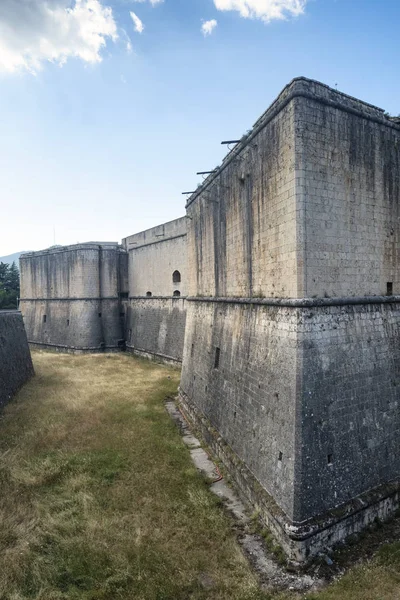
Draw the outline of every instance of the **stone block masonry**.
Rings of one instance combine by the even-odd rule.
[[[0,311],[0,408],[10,400],[23,384],[27,382],[34,374],[33,367],[22,317],[20,312],[14,311]]]
[[[127,325],[126,346],[128,350],[147,357],[169,362],[182,363],[182,358],[185,333],[186,311],[185,299],[176,297],[166,298],[162,297],[150,298],[131,298],[127,310]]]
[[[301,562],[368,525],[375,517],[386,518],[399,505],[400,457],[400,350],[400,285],[398,280],[400,228],[400,128],[398,122],[385,116],[382,110],[302,77],[290,83],[247,135],[188,201],[188,255],[190,276],[181,391],[182,405],[231,472],[242,492],[259,510],[292,560]]]
[[[20,258],[21,286],[21,296],[20,307],[24,317],[29,343],[33,345],[61,350],[86,351],[97,351],[117,349],[124,344],[124,327],[123,296],[127,294],[127,256],[125,250],[116,243],[89,243],[70,246],[53,248],[43,251],[24,254]]]
[[[123,246],[127,249],[129,256],[129,299],[126,320],[126,346],[128,351],[160,360],[176,363],[182,363],[185,326],[186,322],[186,298],[188,286],[188,275],[186,245],[187,241],[187,219],[184,217],[176,220],[131,236],[123,240]]]
[[[177,363],[182,361],[186,313],[185,300],[188,282],[186,258],[186,217],[176,220],[125,238],[120,245],[116,243],[88,243],[23,254],[20,259],[21,285],[21,296],[20,307],[23,313],[30,345],[63,351],[80,352],[93,352],[124,349],[157,359]]]

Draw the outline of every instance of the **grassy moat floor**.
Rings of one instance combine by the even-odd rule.
[[[34,352],[36,375],[0,415],[0,600],[101,600],[272,599],[305,598],[309,599],[384,600],[400,599],[400,543],[385,546],[372,561],[352,569],[338,582],[315,594],[297,595],[267,594],[260,591],[257,578],[251,570],[236,541],[233,520],[222,509],[217,498],[208,490],[208,485],[194,467],[179,432],[164,409],[164,398],[176,392],[179,380],[178,370],[123,355],[100,355],[74,356]]]

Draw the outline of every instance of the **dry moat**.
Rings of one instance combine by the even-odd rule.
[[[314,594],[264,590],[237,542],[234,518],[225,511],[191,461],[178,429],[165,410],[165,397],[176,394],[180,371],[123,354],[76,356],[33,352],[36,375],[2,412],[0,423],[0,549],[0,600],[96,600],[262,599],[285,600],[296,598],[366,600],[370,599],[393,600],[399,597],[400,544],[383,545],[371,559],[353,567],[337,582]]]

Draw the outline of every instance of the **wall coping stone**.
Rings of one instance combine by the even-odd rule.
[[[175,296],[171,295],[167,296],[157,296],[153,295],[155,296],[129,296],[129,300],[163,300],[167,299],[178,300],[186,300],[188,296]]]
[[[51,247],[47,249],[36,251],[30,252],[26,252],[20,255],[20,260],[28,259],[28,258],[55,254],[69,252],[74,252],[80,250],[99,250],[100,247],[103,250],[114,250],[125,253],[125,250],[122,245],[117,242],[100,242],[98,243],[92,242],[63,246]]]
[[[344,306],[351,305],[382,304],[391,304],[400,303],[400,296],[374,296],[352,297],[324,298],[253,298],[231,297],[211,297],[193,296],[186,297],[187,302],[202,302],[215,303],[238,304],[249,304],[273,306],[294,307]]]
[[[129,243],[129,246],[134,246],[128,248],[127,251],[130,252],[137,250],[137,249],[145,247],[163,243],[180,238],[185,237],[187,237],[187,233],[183,233],[173,236],[167,237],[149,242],[140,244],[133,243]]]
[[[57,301],[55,302],[76,301],[92,301],[115,300],[120,300],[119,296],[106,297],[105,296],[101,297],[77,297],[69,298],[71,297],[55,298],[19,298],[20,302],[50,302]]]

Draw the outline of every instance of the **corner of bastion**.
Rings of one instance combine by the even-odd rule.
[[[400,393],[400,282],[399,277],[400,125],[378,108],[304,77],[293,80],[199,189],[188,198],[188,255],[191,284],[187,305],[187,317],[181,388],[182,407],[226,466],[244,496],[257,508],[291,560],[302,563],[377,519],[385,519],[399,507]]]

